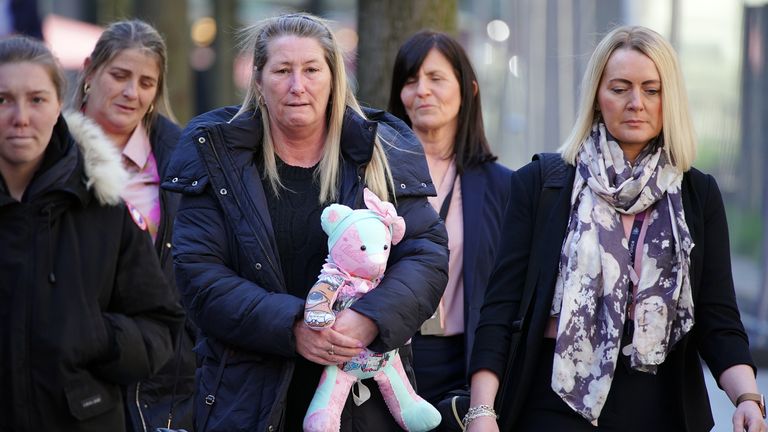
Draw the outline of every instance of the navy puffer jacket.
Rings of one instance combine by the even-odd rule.
[[[211,409],[206,431],[280,431],[286,396],[297,354],[291,325],[303,316],[304,299],[287,294],[265,195],[254,157],[260,153],[262,131],[260,114],[247,113],[230,122],[239,107],[226,107],[203,115],[190,121],[175,152],[163,187],[183,193],[174,230],[174,257],[178,287],[191,318],[200,329],[203,337],[195,349],[202,358],[202,366],[198,371],[197,420],[209,408],[203,401],[214,385],[222,354],[227,349],[226,366]],[[435,194],[420,143],[403,122],[382,111],[366,110],[367,120],[347,109],[342,132],[342,163],[339,202],[355,208],[361,207],[365,166],[370,160],[376,135],[384,142],[394,179],[397,211],[406,221],[407,231],[404,239],[392,249],[386,274],[379,287],[351,307],[378,324],[379,335],[369,347],[379,352],[403,346],[437,307],[447,281],[447,235],[444,227],[425,197]]]

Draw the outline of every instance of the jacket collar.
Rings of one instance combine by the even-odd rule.
[[[129,175],[123,166],[121,154],[99,126],[95,122],[78,112],[71,112],[64,115],[72,138],[78,145],[78,150],[82,154],[85,186],[92,191],[99,202],[103,205],[115,205],[122,201],[120,194],[128,181]]]
[[[35,175],[25,194],[33,200],[38,196],[52,192],[60,192],[73,195],[84,204],[90,199],[89,189],[101,204],[112,205],[121,202],[120,194],[128,179],[128,174],[122,166],[121,155],[97,124],[78,112],[70,112],[61,116],[54,128],[54,135],[62,145],[47,148],[45,156],[48,160]],[[0,197],[0,206],[16,201],[8,196],[4,188]]]

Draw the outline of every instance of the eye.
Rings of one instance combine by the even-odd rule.
[[[388,245],[384,245],[383,248],[385,250],[389,249],[388,248]]]
[[[44,98],[40,96],[35,96],[31,99],[34,104],[40,104],[45,102],[45,98]]]
[[[361,245],[360,248],[361,251],[365,251],[367,249],[365,245]]]
[[[647,94],[652,95],[656,95],[660,93],[660,89],[650,88],[652,89],[647,89],[645,90]]]
[[[110,74],[114,79],[120,81],[125,80],[128,76],[129,75],[122,73],[114,72]]]
[[[417,83],[418,79],[417,81],[416,77],[410,77],[405,81],[405,85],[408,85]]]
[[[625,92],[627,90],[624,88],[612,88],[611,91],[612,92],[616,94],[621,94]]]
[[[0,96],[0,104],[3,104],[7,102],[7,98],[3,96]]]

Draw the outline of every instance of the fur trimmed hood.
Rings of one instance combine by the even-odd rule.
[[[85,175],[87,179],[86,187],[93,192],[99,202],[106,205],[116,205],[122,201],[121,194],[129,179],[129,175],[123,166],[121,154],[96,122],[78,112],[68,112],[63,114],[70,133],[83,156]]]

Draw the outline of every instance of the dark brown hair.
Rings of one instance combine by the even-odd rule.
[[[457,41],[447,34],[428,30],[419,32],[410,37],[400,48],[395,59],[388,110],[411,126],[411,121],[408,117],[400,96],[401,91],[407,80],[417,74],[429,52],[434,49],[443,54],[452,66],[460,87],[461,102],[458,114],[458,125],[454,144],[455,162],[457,171],[460,175],[465,168],[496,160],[496,156],[491,151],[484,130],[479,85],[475,93],[476,74],[465,51]]]

